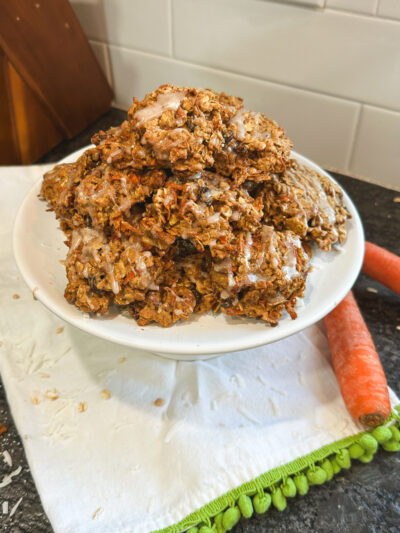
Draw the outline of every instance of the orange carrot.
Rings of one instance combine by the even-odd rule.
[[[126,276],[123,281],[123,285],[126,285],[131,279],[137,275],[137,274],[131,271],[132,272],[129,272]]]
[[[327,334],[335,372],[345,404],[353,418],[368,426],[376,426],[382,424],[389,415],[391,409],[386,378],[371,336],[351,291],[350,291],[341,303],[330,313],[325,317],[324,322]]]
[[[398,294],[400,294],[400,257],[376,245],[366,241],[365,249],[365,253],[362,271],[369,276]]]

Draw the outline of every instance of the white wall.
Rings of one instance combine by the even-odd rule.
[[[323,165],[374,179],[385,185],[400,187],[400,0],[294,0],[280,1],[252,0],[71,0],[72,5],[115,91],[115,105],[127,110],[134,96],[140,98],[163,83],[208,87],[244,97],[246,107],[263,112],[280,123],[294,142],[296,150]]]

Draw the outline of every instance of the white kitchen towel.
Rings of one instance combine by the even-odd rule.
[[[146,533],[176,524],[193,512],[242,484],[333,442],[357,434],[363,429],[351,419],[345,407],[330,362],[329,351],[322,324],[317,324],[298,334],[269,346],[198,362],[177,362],[110,343],[91,336],[64,323],[35,300],[18,273],[12,254],[12,226],[19,204],[46,167],[3,167],[0,171],[0,237],[1,278],[0,283],[0,370],[14,419],[23,441],[29,464],[45,510],[56,533]],[[400,403],[392,392],[392,404]],[[181,525],[170,529],[177,532]]]

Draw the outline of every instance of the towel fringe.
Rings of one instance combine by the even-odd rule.
[[[271,505],[279,511],[284,511],[287,506],[287,499],[305,495],[309,490],[310,486],[321,485],[329,481],[342,470],[350,469],[353,459],[369,464],[380,447],[387,452],[395,452],[400,451],[400,405],[395,407],[385,424],[324,447],[308,455],[260,476],[220,497],[187,517],[179,523],[154,533],[178,533],[185,530],[189,533],[225,533],[233,528],[242,517],[248,519],[254,514],[264,514],[270,509]],[[319,454],[321,458],[316,459]]]

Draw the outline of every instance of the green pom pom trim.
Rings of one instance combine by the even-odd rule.
[[[337,453],[335,458],[337,463],[341,468],[348,469],[351,467],[351,463],[350,454],[348,449],[344,448]]]
[[[223,527],[228,531],[232,529],[239,521],[241,516],[239,508],[235,506],[226,510],[223,516],[222,523]]]
[[[238,502],[238,506],[241,512],[242,516],[246,518],[250,518],[253,514],[253,505],[250,497],[244,494],[243,494],[239,497]]]
[[[365,449],[358,443],[353,443],[349,448],[349,452],[351,459],[358,459],[365,454]]]
[[[202,526],[199,531],[199,533],[215,533],[215,531],[211,528],[207,526]]]
[[[255,495],[253,499],[254,510],[255,510],[257,514],[262,514],[266,512],[270,508],[272,501],[271,495],[268,493],[262,493],[262,495],[258,494]]]
[[[391,433],[391,439],[393,439],[397,441],[400,441],[400,430],[395,426],[393,425],[389,427],[389,429]],[[390,440],[389,438],[388,440]]]
[[[275,508],[279,511],[283,511],[286,509],[287,505],[287,501],[280,488],[277,488],[272,490],[272,502]]]
[[[360,438],[359,443],[367,452],[374,453],[377,451],[378,447],[378,441],[371,435],[373,434],[365,434]]]
[[[391,439],[392,438],[392,434],[389,427],[385,426],[379,426],[372,431],[371,434],[377,441],[377,442],[381,444]]]
[[[224,527],[222,522],[224,513],[222,512],[221,511],[214,519],[214,526],[216,530],[217,533],[226,533],[226,529]]]
[[[250,518],[254,513],[261,514],[269,511],[272,506],[279,511],[285,510],[287,506],[287,498],[293,498],[297,495],[304,496],[309,490],[310,486],[315,487],[329,481],[343,469],[351,468],[351,460],[357,460],[363,463],[368,463],[372,461],[380,445],[386,452],[393,452],[400,451],[400,404],[395,409],[384,425],[378,427],[341,440],[323,447],[309,454],[277,468],[273,469],[219,497],[188,516],[178,523],[153,533],[179,533],[183,530],[188,530],[187,533],[225,533],[233,528],[239,521],[241,517]]]
[[[374,455],[373,453],[369,453],[367,452],[362,456],[358,459],[363,463],[368,463],[372,461],[374,457]]]
[[[333,468],[331,463],[329,459],[325,459],[321,464],[321,468],[325,471],[326,475],[326,481],[330,481],[333,478],[334,474]]]
[[[400,451],[400,442],[397,441],[393,439],[382,444],[383,449],[386,451],[392,452],[396,452]]]
[[[294,477],[294,482],[296,486],[298,494],[300,495],[304,495],[308,493],[309,488],[309,484],[306,476],[304,473],[300,473]]]
[[[296,486],[292,478],[288,477],[280,487],[284,496],[287,498],[292,498],[296,496],[297,491]]]
[[[324,483],[327,479],[327,475],[325,471],[325,470],[318,466],[316,467],[314,466],[309,469],[307,473],[307,477],[309,481],[310,485],[320,485]]]
[[[337,462],[335,457],[334,457],[330,459],[334,474],[334,475],[338,475],[336,474],[340,473],[341,469],[340,465]]]

